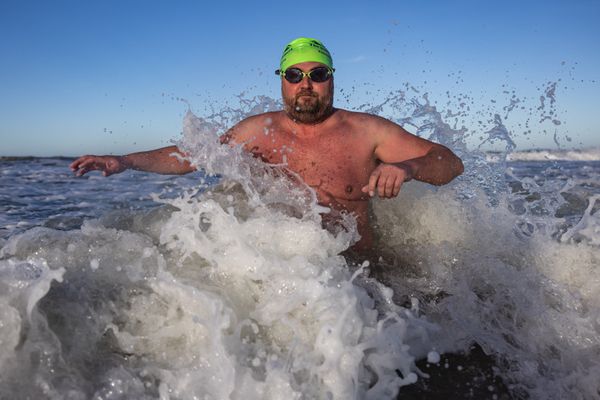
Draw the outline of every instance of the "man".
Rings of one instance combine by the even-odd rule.
[[[298,38],[289,43],[284,50],[277,74],[281,75],[281,89],[285,110],[252,116],[238,123],[220,138],[222,143],[242,144],[245,149],[268,163],[277,164],[286,163],[288,168],[302,178],[306,184],[314,188],[321,203],[342,212],[352,213],[356,217],[361,240],[354,248],[365,249],[372,247],[372,233],[369,225],[368,200],[376,194],[383,198],[397,197],[402,183],[414,179],[436,185],[446,184],[463,172],[462,161],[447,148],[410,134],[397,124],[377,116],[333,108],[333,65],[330,53],[320,41],[307,38]],[[78,177],[92,170],[101,170],[106,177],[129,168],[165,174],[182,174],[194,171],[196,167],[178,157],[183,155],[176,146],[122,156],[83,156],[73,162],[70,167]]]

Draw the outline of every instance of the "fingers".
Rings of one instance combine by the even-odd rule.
[[[368,188],[368,192],[370,197],[373,197],[375,194],[375,190],[378,185],[378,182],[380,178],[381,174],[381,170],[380,168],[376,168],[371,175],[369,179]]]
[[[385,191],[385,198],[391,198],[396,197],[399,193],[402,185],[404,181],[402,177],[398,176],[393,176],[395,177],[389,177],[386,182]]]
[[[74,171],[76,171],[78,168],[79,170],[79,165],[86,159],[91,156],[86,155],[81,157],[80,157],[73,161],[69,166],[70,169]]]
[[[382,174],[379,178],[377,184],[377,188],[378,196],[383,198],[387,197],[385,192],[387,181],[390,178],[387,176]]]
[[[90,171],[95,170],[104,170],[103,163],[99,162],[98,161],[97,157],[93,156],[83,156],[71,163],[70,168],[74,171],[76,176],[81,176]]]
[[[382,164],[374,170],[369,179],[369,183],[361,189],[363,193],[369,193],[369,196],[373,197],[376,190],[379,197],[384,198],[392,198],[397,196],[406,177],[405,171],[392,165],[384,165]]]
[[[382,173],[381,169],[377,168],[371,175],[369,179],[369,183],[360,190],[364,193],[368,193],[370,197],[374,197],[376,190],[379,197],[386,198],[392,196],[394,185],[394,178]]]
[[[402,180],[397,178],[395,181],[393,186],[392,197],[396,197],[398,194],[400,190],[401,186],[403,182]]]
[[[89,171],[92,170],[98,169],[95,159],[91,158],[90,159],[86,159],[86,160],[79,164],[79,169],[78,167],[77,175],[80,176]]]

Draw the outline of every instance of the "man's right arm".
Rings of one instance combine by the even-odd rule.
[[[134,153],[122,156],[106,156],[88,155],[80,157],[70,164],[70,168],[77,176],[81,176],[90,171],[97,170],[102,172],[106,176],[122,172],[127,169],[131,169],[162,174],[185,174],[198,169],[185,159],[186,155],[175,146],[170,146],[164,148],[143,152]],[[270,125],[272,113],[249,117],[241,121],[220,137],[221,144],[237,145],[243,143],[243,148],[258,157],[262,157],[260,146],[256,144],[257,132],[263,132],[266,126]]]
[[[113,174],[122,172],[127,169],[131,169],[162,174],[185,174],[197,170],[190,162],[184,159],[185,155],[175,146],[170,146],[164,148],[143,152],[134,153],[122,156],[104,156],[88,155],[80,157],[70,164],[70,167],[77,176],[81,176],[90,171],[97,170],[102,172],[105,177]]]

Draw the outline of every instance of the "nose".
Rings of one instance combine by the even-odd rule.
[[[313,83],[311,79],[307,76],[303,76],[303,77],[300,83],[299,84],[300,87],[303,88],[312,89],[313,85]]]

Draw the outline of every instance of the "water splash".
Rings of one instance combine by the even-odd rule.
[[[373,203],[382,259],[372,267],[379,280],[371,278],[339,254],[357,239],[353,220],[346,220],[346,228],[332,233],[321,228],[321,212],[312,189],[292,183],[280,166],[268,167],[236,148],[218,144],[217,136],[246,115],[273,109],[278,102],[263,96],[239,99],[242,105],[213,110],[201,118],[189,112],[184,119],[184,136],[179,144],[204,171],[191,188],[178,195],[153,196],[162,207],[146,212],[123,211],[86,221],[82,227],[64,232],[41,227],[9,238],[0,249],[2,338],[0,398],[10,396],[62,398],[284,398],[393,398],[399,387],[427,378],[415,366],[415,360],[447,351],[466,350],[474,341],[497,360],[497,367],[515,394],[534,398],[571,397],[593,398],[597,393],[600,286],[596,279],[598,234],[594,176],[569,180],[557,167],[535,172],[533,177],[523,177],[518,169],[506,170],[506,155],[515,148],[515,134],[509,121],[527,102],[510,92],[508,102],[481,111],[469,96],[448,94],[448,104],[439,107],[427,92],[408,84],[377,101],[355,107],[393,119],[420,135],[452,147],[465,161],[467,173],[451,185],[437,190],[415,183],[407,184],[398,200]],[[530,115],[556,118],[555,87],[547,86],[540,108]],[[481,143],[501,143],[500,162],[490,163]],[[482,122],[469,129],[464,120],[483,117]],[[469,147],[469,141],[481,136],[479,143]]]

